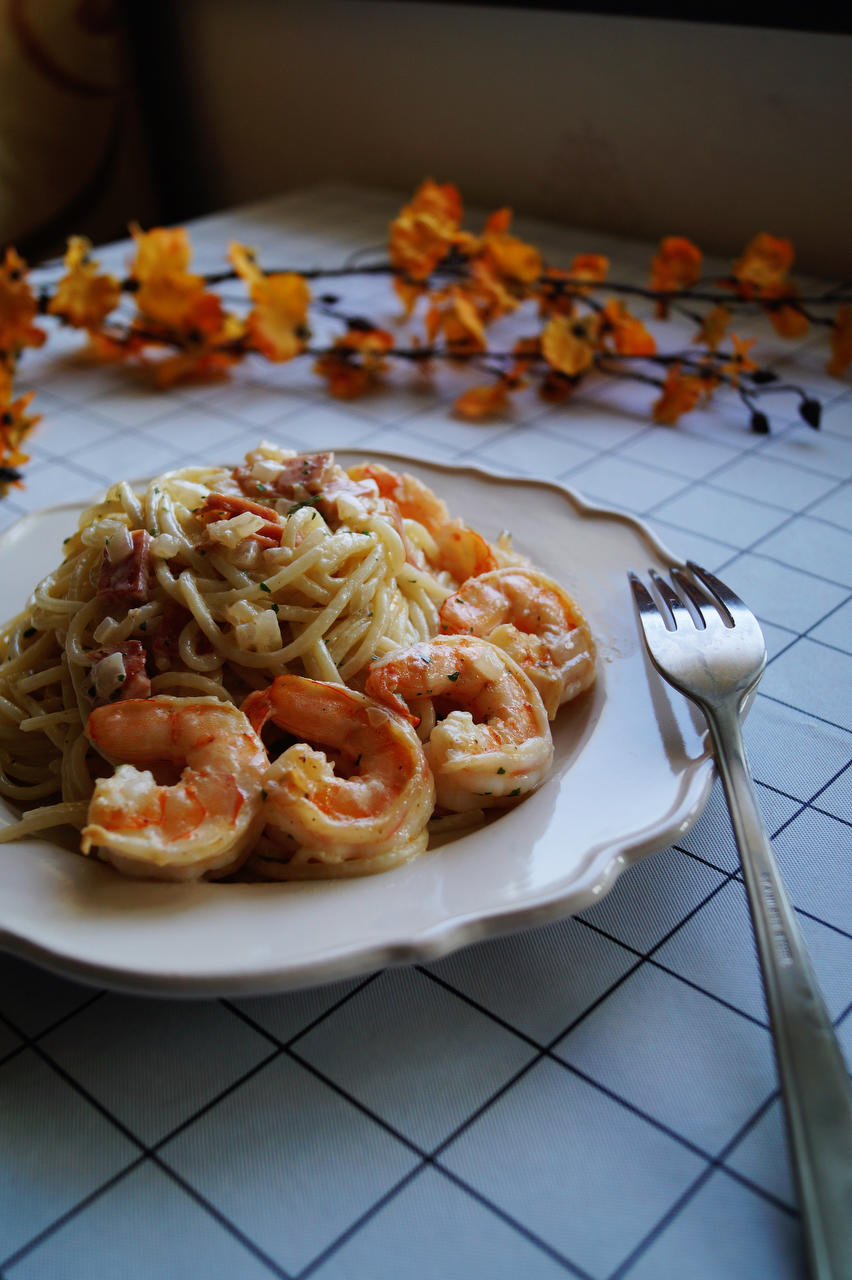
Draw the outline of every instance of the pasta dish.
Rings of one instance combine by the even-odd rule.
[[[137,492],[122,480],[84,513],[64,543],[62,563],[36,586],[23,612],[0,631],[0,794],[23,813],[0,834],[3,841],[67,824],[78,829],[82,853],[94,852],[128,875],[174,879],[233,876],[279,879],[361,874],[383,870],[422,852],[437,831],[482,820],[486,811],[515,804],[544,780],[553,755],[549,724],[560,706],[588,688],[595,678],[595,647],[582,611],[564,590],[514,551],[507,535],[489,543],[418,479],[369,462],[344,470],[330,453],[300,455],[263,442],[238,467],[196,466],[168,472]]]

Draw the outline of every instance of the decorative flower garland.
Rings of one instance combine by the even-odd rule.
[[[462,229],[463,204],[457,187],[426,180],[390,224],[387,261],[328,270],[263,270],[250,249],[234,243],[229,249],[230,270],[206,276],[189,271],[192,249],[185,229],[130,227],[136,248],[125,280],[101,271],[86,238],[70,237],[61,278],[51,287],[33,291],[25,263],[11,246],[0,263],[0,492],[21,481],[25,440],[40,418],[29,411],[34,392],[16,396],[12,386],[23,351],[43,344],[48,334],[35,322],[42,316],[85,331],[99,359],[149,362],[156,384],[164,388],[184,379],[220,376],[251,353],[277,363],[308,355],[333,396],[353,399],[378,383],[394,362],[408,362],[427,376],[437,361],[474,364],[488,379],[458,396],[453,411],[470,421],[505,412],[516,389],[533,383],[546,401],[561,403],[591,374],[637,380],[656,389],[650,410],[654,422],[668,425],[709,399],[720,385],[736,388],[747,410],[752,431],[768,433],[769,421],[755,399],[769,388],[797,393],[801,419],[817,429],[822,406],[799,388],[780,383],[774,371],[759,368],[749,353],[756,340],[730,331],[735,316],[764,313],[782,338],[801,338],[813,324],[829,329],[829,373],[839,378],[852,363],[852,287],[841,286],[804,298],[789,277],[794,255],[791,243],[762,232],[753,238],[724,279],[702,279],[702,251],[684,237],[665,237],[652,260],[648,287],[606,281],[610,262],[602,254],[577,254],[567,271],[546,266],[538,249],[511,234],[511,210],[493,212],[478,235]],[[309,281],[366,273],[388,276],[410,322],[420,312],[424,335],[402,346],[389,331],[364,318],[339,312],[335,296],[313,293]],[[627,297],[652,305],[656,318],[687,317],[697,328],[686,349],[664,354],[641,319],[627,308]],[[528,304],[534,330],[504,351],[489,348],[488,327]],[[328,346],[311,346],[311,308],[340,322],[341,332]],[[214,287],[237,278],[247,289],[247,305],[240,314],[227,310]],[[129,319],[114,314],[127,297],[136,311]]]

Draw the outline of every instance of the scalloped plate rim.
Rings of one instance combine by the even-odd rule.
[[[83,956],[60,953],[0,922],[0,945],[9,952],[67,978],[128,993],[191,998],[272,994],[351,978],[385,966],[432,962],[471,943],[546,924],[587,909],[608,893],[626,868],[668,845],[675,836],[683,834],[702,813],[716,775],[708,740],[704,752],[683,774],[684,784],[679,800],[655,823],[648,824],[628,839],[599,846],[582,876],[562,892],[545,892],[518,905],[438,921],[413,934],[390,936],[369,945],[328,947],[322,958],[265,969],[241,969],[232,965],[199,973],[154,971],[88,960]],[[461,460],[454,463],[371,449],[335,449],[336,457],[373,460],[502,486],[547,491],[572,504],[578,519],[614,521],[635,532],[661,561],[670,566],[684,564],[639,516],[587,498],[570,486],[541,478],[513,475]],[[107,485],[91,497],[52,504],[24,514],[0,534],[0,556],[27,525],[66,511],[79,513],[105,492]],[[151,476],[129,479],[130,486],[145,485]],[[649,680],[659,679],[649,670]]]

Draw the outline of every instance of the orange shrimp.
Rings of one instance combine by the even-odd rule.
[[[537,570],[521,567],[499,569],[467,579],[456,592],[445,600],[439,612],[442,632],[471,634],[487,638],[515,659],[539,691],[550,719],[554,718],[559,706],[591,687],[595,679],[595,646],[588,624],[576,603],[559,584]]]
[[[463,523],[460,519],[452,518],[446,505],[426,484],[408,473],[396,473],[379,464],[364,463],[349,469],[347,474],[355,481],[372,480],[377,486],[381,497],[396,504],[403,518],[414,520],[421,524],[435,541],[435,566],[449,573],[456,582],[461,583],[471,576],[484,573],[497,567],[497,561],[493,549],[483,536]]]
[[[488,641],[472,636],[446,635],[399,650],[371,664],[366,683],[367,693],[417,724],[422,709],[435,713],[426,724],[431,729],[424,750],[435,778],[438,805],[456,812],[504,805],[535,788],[545,777],[554,752],[547,716],[538,691],[511,657]]]
[[[246,716],[259,733],[268,719],[302,741],[286,749],[271,766],[264,783],[265,839],[272,844],[271,856],[289,864],[293,875],[297,868],[347,864],[347,871],[376,870],[407,859],[424,850],[429,839],[425,828],[434,807],[435,787],[421,744],[407,721],[347,686],[287,674],[277,677],[268,689],[251,693],[242,705]],[[333,761],[311,743],[331,750]]]
[[[97,780],[82,838],[83,854],[97,846],[100,856],[128,875],[175,880],[189,880],[232,872],[250,852],[263,825],[262,784],[268,765],[265,749],[246,717],[233,705],[210,698],[159,697],[129,700],[99,707],[90,714],[87,733],[92,743],[117,769],[111,777]],[[157,781],[152,769],[168,776],[181,775],[169,785]]]

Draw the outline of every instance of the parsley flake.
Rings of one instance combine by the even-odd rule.
[[[322,495],[319,494],[307,499],[298,501],[287,510],[286,515],[289,517],[302,508],[311,506],[315,507],[322,499]]]

